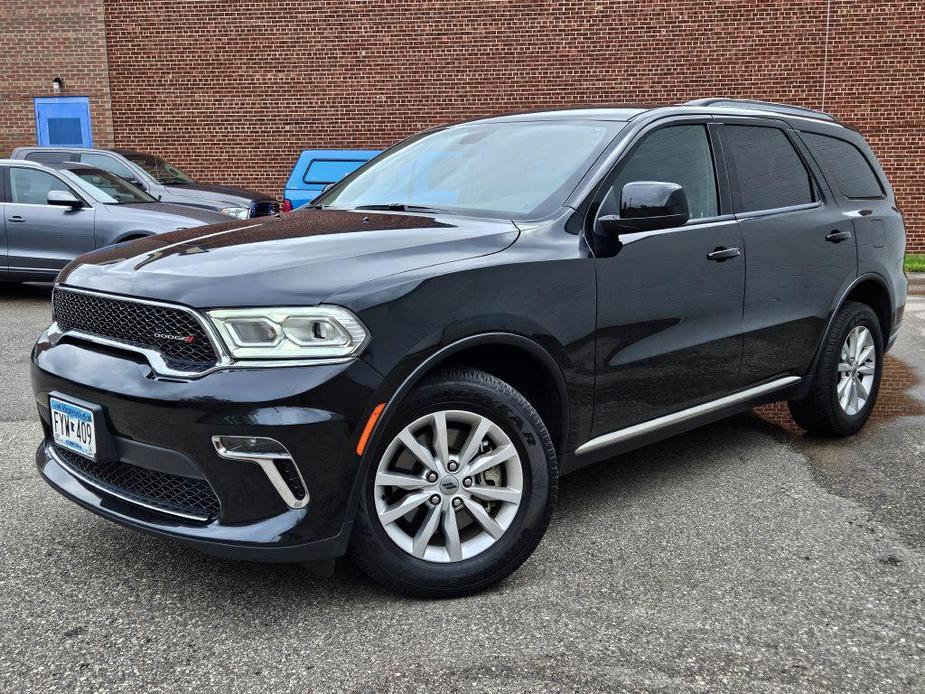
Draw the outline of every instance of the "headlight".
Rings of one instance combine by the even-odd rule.
[[[241,219],[247,219],[250,215],[250,207],[228,207],[220,210],[220,213]]]
[[[368,333],[360,321],[348,310],[333,306],[241,309],[224,309],[208,311],[208,316],[236,359],[300,359],[341,358],[356,356],[367,343]]]

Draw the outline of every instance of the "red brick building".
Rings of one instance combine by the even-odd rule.
[[[907,220],[911,250],[925,251],[925,5],[921,0],[443,0],[319,0],[297,3],[268,0],[73,0],[66,2],[0,0],[0,153],[35,140],[32,98],[50,94],[53,76],[64,79],[64,93],[90,97],[95,144],[136,147],[163,155],[205,180],[246,185],[278,194],[299,150],[317,147],[382,147],[422,127],[488,114],[539,107],[608,102],[665,103],[716,95],[765,99],[822,108],[861,128],[891,177]]]

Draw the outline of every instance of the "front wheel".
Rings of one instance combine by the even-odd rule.
[[[363,492],[351,549],[353,560],[374,579],[400,592],[425,597],[452,597],[475,593],[503,579],[527,559],[543,536],[555,503],[557,488],[557,462],[550,436],[538,413],[520,393],[496,377],[474,369],[463,368],[441,372],[417,387],[389,424],[372,462]]]
[[[881,377],[883,360],[883,337],[879,320],[871,308],[858,302],[847,302],[837,313],[823,345],[810,392],[803,399],[789,402],[790,412],[797,424],[811,433],[827,436],[843,437],[856,433],[866,422],[876,402]]]

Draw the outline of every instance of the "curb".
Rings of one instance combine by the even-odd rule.
[[[908,281],[908,293],[915,295],[925,295],[925,273],[910,273],[907,275]]]

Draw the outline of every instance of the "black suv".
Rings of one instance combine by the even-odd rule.
[[[661,109],[597,108],[503,116],[427,131],[396,145],[326,192],[311,208],[282,216],[168,233],[84,255],[64,270],[53,292],[53,322],[34,348],[32,378],[45,436],[37,455],[38,468],[50,484],[74,502],[126,526],[179,540],[216,555],[277,562],[329,560],[348,551],[371,576],[399,591],[432,597],[472,593],[503,579],[532,553],[550,520],[560,474],[759,404],[786,399],[798,424],[828,437],[852,435],[865,423],[876,399],[884,355],[896,336],[906,296],[903,223],[884,173],[859,133],[820,112],[764,103],[703,100]]]

